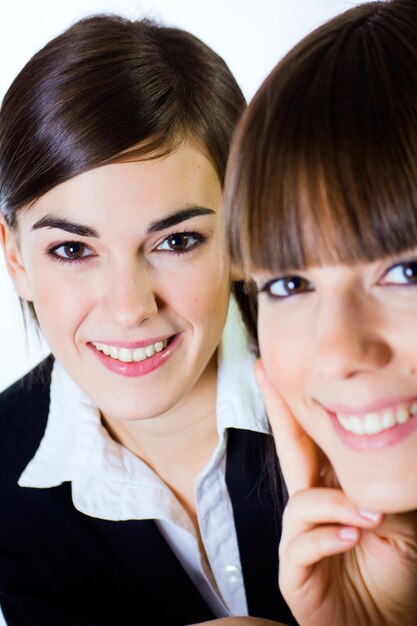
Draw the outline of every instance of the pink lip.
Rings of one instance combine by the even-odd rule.
[[[152,344],[170,339],[171,335],[165,335],[163,336],[149,339],[140,341],[132,342],[128,342],[111,340],[107,340],[95,339],[91,342],[113,346],[119,348],[125,348],[134,350],[134,349],[146,346]]]
[[[90,343],[88,345],[92,352],[102,365],[103,365],[109,370],[119,375],[127,377],[139,377],[147,374],[157,369],[166,363],[176,349],[180,342],[181,338],[180,333],[173,337],[169,344],[163,351],[156,353],[151,357],[139,362],[135,362],[125,363],[106,355],[98,350]],[[114,342],[106,345],[112,345],[116,347],[127,347],[132,350],[135,347],[141,347],[145,345],[149,345],[149,341],[145,342],[139,342],[132,344]],[[153,342],[162,341],[162,339],[157,339]],[[99,343],[107,343],[105,342],[96,342]]]
[[[404,396],[393,398],[380,400],[360,407],[352,407],[345,405],[338,404],[330,405],[325,405],[316,400],[314,401],[328,412],[346,415],[355,415],[360,416],[368,413],[381,411],[387,408],[395,408],[402,405],[410,404],[416,400],[417,400],[417,396]]]
[[[357,450],[378,450],[395,445],[404,439],[417,429],[417,420],[415,416],[410,418],[405,424],[399,424],[373,435],[357,435],[344,429],[338,421],[334,413],[327,411],[337,435],[341,440],[343,444],[352,449]]]

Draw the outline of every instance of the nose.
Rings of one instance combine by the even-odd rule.
[[[328,379],[340,380],[350,378],[358,374],[375,372],[388,364],[392,356],[392,352],[389,344],[384,335],[375,307],[375,303],[340,299],[331,303],[318,303],[320,311],[316,319],[316,344],[313,356],[320,375]]]
[[[106,284],[103,289],[103,296],[102,300],[106,316],[123,328],[133,328],[138,326],[148,319],[155,317],[158,312],[158,307],[153,280],[146,267],[138,261],[130,264],[125,262],[113,267],[111,272],[111,276],[107,276]]]

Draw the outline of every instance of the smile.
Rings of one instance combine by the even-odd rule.
[[[95,357],[105,368],[111,372],[124,377],[141,377],[159,369],[167,363],[182,344],[182,333],[178,333],[169,337],[161,338],[156,341],[147,343],[144,341],[130,343],[117,341],[111,342],[93,341],[88,344],[90,349]]]
[[[140,362],[152,357],[157,353],[162,352],[167,346],[168,340],[164,340],[149,344],[135,349],[131,349],[124,347],[119,347],[102,343],[92,342],[92,344],[97,350],[110,357],[123,363]]]
[[[401,405],[395,408],[386,408],[380,411],[376,411],[360,415],[335,414],[337,421],[344,430],[355,435],[375,435],[381,432],[406,423],[413,417],[417,415],[417,401],[414,401],[406,405]]]

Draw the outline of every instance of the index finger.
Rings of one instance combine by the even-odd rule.
[[[266,374],[261,360],[259,358],[255,365],[255,375],[265,403],[269,420],[274,438],[277,454],[288,491],[290,496],[300,490],[309,488],[317,485],[319,481],[319,456],[317,447],[311,439],[298,423],[285,402]]]

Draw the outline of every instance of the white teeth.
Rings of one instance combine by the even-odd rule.
[[[413,416],[417,416],[417,401],[415,401],[408,406],[401,406],[395,409],[385,409],[380,412],[372,412],[362,416],[352,415],[345,415],[339,414],[336,416],[340,424],[346,431],[351,432],[357,435],[373,435],[397,425],[405,424]]]
[[[402,407],[397,410],[396,415],[396,419],[399,424],[403,424],[407,422],[410,418],[410,414],[408,409],[404,407]]]
[[[387,429],[395,425],[396,423],[395,414],[393,410],[392,409],[388,409],[383,412],[382,419],[382,421],[383,429]]]
[[[343,416],[339,416],[338,419],[343,428],[348,431],[351,431],[351,420],[348,418]]]
[[[144,360],[147,358],[146,352],[145,348],[139,348],[134,351],[134,361],[137,362]]]
[[[360,418],[353,416],[350,421],[351,421],[352,426],[351,427],[351,431],[355,433],[360,435],[365,434],[365,427],[364,423]]]
[[[122,349],[119,349],[118,359],[123,362],[132,362],[133,360],[133,351],[125,348],[120,348]]]
[[[371,413],[366,415],[364,423],[364,434],[368,435],[377,434],[380,430],[380,421],[378,415],[375,413]]]
[[[125,363],[142,361],[153,356],[156,352],[160,352],[167,347],[167,340],[163,340],[149,345],[132,350],[127,348],[118,348],[114,346],[96,342],[92,342],[96,349],[102,352],[106,355]]]

